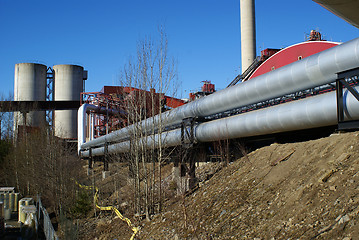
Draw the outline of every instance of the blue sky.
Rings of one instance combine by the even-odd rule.
[[[50,66],[58,64],[75,64],[83,66],[88,72],[89,79],[86,83],[86,91],[98,91],[105,85],[113,85],[118,83],[118,75],[130,56],[136,54],[136,42],[146,36],[156,36],[158,25],[165,25],[169,43],[169,53],[177,59],[179,80],[182,84],[180,97],[187,97],[190,91],[198,89],[201,85],[201,81],[210,80],[220,89],[228,85],[240,71],[240,45],[239,0],[123,0],[106,0],[100,1],[84,0],[0,0],[0,95],[8,95],[13,92],[14,70],[15,63],[28,62],[40,63]],[[303,41],[306,33],[313,29],[320,30],[327,40],[344,42],[359,37],[359,30],[310,0],[298,1],[272,0],[256,0],[257,53],[266,48],[282,48]]]

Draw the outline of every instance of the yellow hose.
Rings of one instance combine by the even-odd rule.
[[[99,191],[97,187],[95,187],[96,193],[95,191],[94,201],[95,205],[99,210],[106,211],[114,211],[119,218],[127,223],[128,225],[132,229],[133,233],[130,239],[131,240],[133,240],[135,236],[139,230],[138,227],[134,227],[129,219],[123,216],[119,211],[119,210],[112,206],[108,206],[104,207],[98,205],[98,191]],[[89,190],[93,189],[93,187],[91,186],[87,186],[80,184],[77,182],[76,182],[79,186],[80,187]]]

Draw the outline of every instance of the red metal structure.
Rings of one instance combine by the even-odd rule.
[[[189,97],[190,101],[193,101],[199,98],[210,94],[215,92],[215,85],[210,82],[212,81],[203,81],[202,80],[203,84],[201,88],[201,91],[196,92],[192,93],[189,94]]]
[[[207,93],[211,93],[215,92],[215,85],[213,84],[209,81],[203,81],[202,92]]]
[[[281,50],[282,49],[274,49],[268,48],[266,49],[261,51],[261,54],[260,61],[264,62],[267,59]]]
[[[95,114],[91,120],[93,122],[87,126],[93,125],[93,137],[95,138],[124,127],[134,121],[138,121],[138,118],[143,119],[156,115],[163,111],[178,107],[185,104],[183,100],[167,96],[162,93],[156,93],[155,89],[151,89],[148,91],[132,87],[114,86],[104,86],[100,92],[87,92],[81,93],[82,97],[82,103],[88,103],[100,107],[117,110],[120,114],[114,116]],[[133,119],[135,115],[137,119]]]

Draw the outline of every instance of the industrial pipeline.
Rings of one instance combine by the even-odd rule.
[[[144,120],[138,123],[145,133],[154,132],[160,121],[163,127],[175,126],[181,123],[184,118],[202,118],[252,104],[276,98],[284,95],[334,82],[337,77],[336,73],[359,67],[359,38],[353,40],[331,48],[293,63],[234,86],[230,87],[174,109]],[[334,125],[337,121],[336,100],[334,91],[320,95],[238,115],[197,124],[194,129],[194,140],[198,142],[204,142],[252,136]],[[85,121],[78,121],[79,141],[79,154],[84,157],[89,156],[90,147],[94,156],[104,154],[104,145],[108,144],[108,152],[112,153],[128,151],[130,145],[129,138],[136,125],[131,125],[85,143],[84,133]],[[162,146],[169,147],[181,144],[181,129],[177,128],[173,130],[156,134],[139,140],[147,146],[154,146],[160,138]],[[345,94],[344,103],[346,107],[345,119],[359,119],[359,103],[349,94]],[[87,113],[80,108],[79,116]]]

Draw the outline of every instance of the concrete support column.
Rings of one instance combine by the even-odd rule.
[[[255,0],[240,0],[240,11],[241,33],[241,72],[243,73],[251,64],[255,60],[256,54],[256,41],[255,18]]]
[[[177,189],[177,195],[179,195],[184,191],[183,186],[183,184],[184,186],[182,177],[183,173],[181,171],[181,164],[179,160],[177,159],[175,159],[172,171],[172,176],[173,176],[172,180],[176,183]]]
[[[90,148],[89,151],[88,165],[87,174],[89,176],[91,176],[93,172],[93,159],[92,152],[92,148]]]
[[[106,143],[105,146],[105,150],[103,162],[103,166],[104,168],[102,174],[102,178],[104,179],[110,176],[109,165],[108,147],[108,143]]]
[[[188,191],[193,189],[197,186],[196,169],[196,154],[195,154],[193,149],[189,149],[185,148],[181,150],[181,159],[178,159],[174,160],[173,170],[172,171],[173,181],[175,181],[177,186],[177,194],[179,195],[183,194]]]
[[[187,190],[188,192],[188,177],[186,173],[185,167],[185,163],[181,163],[177,158],[174,162],[174,165],[172,171],[172,176],[173,176],[172,180],[176,183],[177,187],[177,195],[179,195],[184,194]]]
[[[192,158],[188,160],[190,160],[189,165],[188,173],[189,179],[188,186],[189,184],[189,189],[193,189],[195,188],[197,184],[196,171],[196,164],[195,166],[196,160],[192,157]]]
[[[178,178],[180,178],[181,174],[181,171],[180,167],[179,162],[180,161],[176,160],[175,159],[174,164],[172,171],[173,175],[173,180],[177,182]]]

